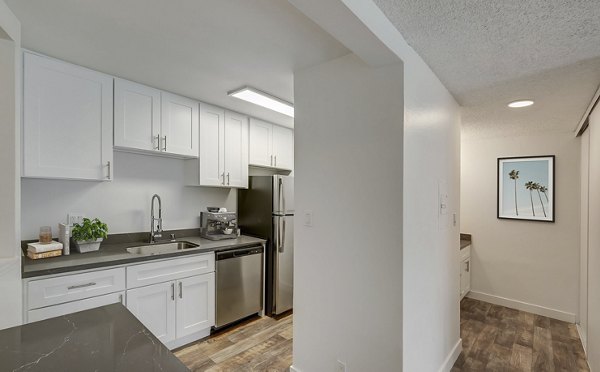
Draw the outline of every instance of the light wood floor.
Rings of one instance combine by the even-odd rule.
[[[530,371],[543,372],[566,371],[570,372],[589,371],[575,325],[552,319],[471,299],[465,298],[461,303],[461,337],[463,341],[463,350],[452,370],[453,372],[482,371]]]
[[[292,314],[275,319],[268,317],[261,318],[257,317],[214,335],[209,338],[185,347],[175,351],[175,355],[192,371],[231,372],[251,372],[257,371],[280,372],[287,371],[292,363]]]

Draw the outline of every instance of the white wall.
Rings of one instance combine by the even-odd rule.
[[[457,213],[459,208],[460,124],[459,108],[454,99],[432,71],[406,42],[398,31],[371,0],[291,0],[298,8],[370,65],[383,67],[396,57],[404,62],[404,167],[403,196],[405,203],[403,213],[403,370],[411,372],[432,371],[449,371],[461,350],[459,322],[459,228],[452,225],[452,212]],[[449,197],[448,227],[440,228],[438,217],[438,184],[445,180]],[[395,330],[389,329],[381,332],[364,331],[370,341]],[[304,351],[294,351],[294,365]],[[320,333],[314,330],[313,338],[320,337]],[[298,150],[297,160],[304,155]],[[378,317],[377,308],[371,316]]]
[[[423,61],[415,57],[405,61],[405,79],[404,198],[405,202],[404,217],[404,371],[449,371],[462,349],[460,340],[459,281],[460,131],[460,117],[459,108],[454,99]],[[438,188],[440,184],[446,184],[448,196],[448,215],[439,216]],[[456,213],[456,226],[452,215]]]
[[[462,231],[474,235],[471,254],[472,270],[471,276],[472,296],[552,317],[573,322],[578,311],[580,215],[580,139],[574,137],[572,132],[560,133],[550,133],[519,137],[491,138],[468,137],[462,140],[461,195]],[[555,155],[555,173],[556,177],[555,192],[555,223],[504,220],[496,219],[497,183],[497,158],[501,157]]]
[[[402,200],[403,76],[401,63],[380,68],[371,68],[354,55],[350,55],[295,73],[295,194],[297,217],[295,221],[294,370],[308,372],[335,371],[337,359],[346,363],[348,371],[395,371],[401,369],[402,359]],[[304,226],[304,213],[313,212],[313,227]]]
[[[0,175],[0,234],[2,241],[0,248],[0,295],[2,299],[0,303],[0,329],[20,324],[22,306],[20,277],[21,273],[19,242],[20,190],[19,164],[20,158],[20,133],[19,129],[20,115],[20,86],[19,82],[20,70],[20,23],[2,0],[0,0]]]
[[[22,179],[22,239],[37,239],[40,226],[51,225],[56,236],[57,223],[66,221],[68,212],[81,212],[90,217],[97,217],[107,223],[111,234],[118,233],[149,231],[151,196],[156,192],[162,199],[163,229],[182,229],[199,227],[199,214],[209,206],[224,206],[232,211],[236,211],[237,190],[233,189],[185,186],[185,160],[120,152],[114,152],[114,180],[110,182],[97,182],[58,180]]]
[[[600,194],[598,191],[600,188],[600,106],[596,106],[589,119],[590,123],[588,128],[590,145],[589,150],[589,211],[588,260],[588,308],[587,349],[588,363],[593,371],[600,371],[600,227]]]

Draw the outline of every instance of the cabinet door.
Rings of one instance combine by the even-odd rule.
[[[224,148],[225,142],[224,137],[225,123],[225,111],[220,108],[202,103],[200,106],[200,135],[199,164],[200,168],[199,172],[200,182],[200,186],[221,186],[226,183],[224,167]]]
[[[160,146],[162,151],[167,153],[192,157],[198,157],[198,118],[199,102],[187,98],[164,92],[161,92],[161,99],[162,116],[161,125],[161,142]]]
[[[273,166],[273,154],[272,149],[273,125],[253,118],[250,121],[249,146],[249,164],[258,166],[269,167]]]
[[[287,169],[292,170],[294,165],[294,149],[293,130],[278,126],[273,126],[273,149],[274,161],[273,166],[280,169]]]
[[[227,111],[225,114],[225,133],[224,160],[226,176],[226,186],[244,188],[248,188],[248,119],[246,116]]]
[[[160,123],[160,103],[161,98],[160,91],[143,85],[117,78],[115,79],[114,96],[114,145],[118,147],[129,148],[143,150],[159,150]]]
[[[178,289],[176,328],[176,337],[180,338],[211,327],[215,324],[215,273],[210,273],[202,275],[195,276],[177,281]]]
[[[109,180],[113,177],[111,165],[113,158],[113,78],[109,76],[78,66],[30,53],[24,53],[23,148],[23,177],[57,178],[93,180]]]
[[[164,343],[175,339],[175,311],[176,307],[175,298],[175,281],[147,286],[127,291],[127,307],[156,337]]]
[[[124,291],[114,293],[90,298],[66,303],[42,308],[28,311],[27,314],[27,321],[28,323],[65,315],[81,311],[116,303],[120,303],[124,304]]]
[[[461,298],[465,296],[470,290],[470,258],[468,258],[461,262],[460,288],[460,292]]]

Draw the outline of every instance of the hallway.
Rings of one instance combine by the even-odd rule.
[[[452,372],[483,371],[532,371],[541,372],[564,371],[589,371],[575,324],[569,323],[468,298],[464,298],[461,303],[461,334],[463,350],[453,368]]]

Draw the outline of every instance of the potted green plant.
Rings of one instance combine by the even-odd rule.
[[[75,250],[81,253],[96,251],[100,248],[101,243],[107,236],[108,226],[97,218],[91,220],[87,218],[84,218],[82,223],[74,224],[72,230],[72,239]]]

